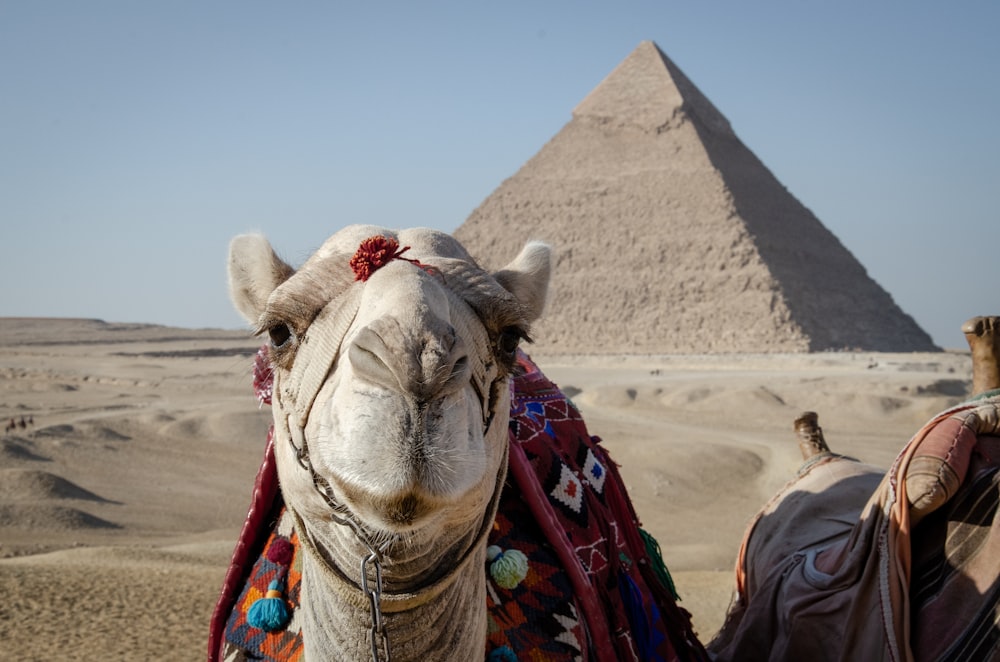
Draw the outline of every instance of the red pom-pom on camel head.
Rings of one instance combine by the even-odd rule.
[[[355,280],[364,282],[377,270],[391,261],[397,259],[405,260],[419,266],[424,267],[417,260],[402,257],[403,253],[411,248],[407,246],[400,248],[397,239],[380,235],[375,235],[362,241],[357,251],[349,262],[356,276]]]

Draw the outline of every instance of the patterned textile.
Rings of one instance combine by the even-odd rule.
[[[568,576],[523,499],[512,497],[518,491],[509,482],[505,488],[489,543],[504,550],[517,549],[528,557],[529,571],[525,579],[512,589],[501,588],[487,573],[487,607],[489,614],[487,652],[498,651],[505,646],[518,653],[520,659],[559,662],[581,659],[585,636],[573,598],[573,588]]]
[[[260,555],[253,567],[240,595],[230,614],[225,631],[225,640],[230,646],[224,661],[235,662],[246,659],[262,660],[268,662],[296,662],[302,659],[301,636],[300,626],[296,617],[301,583],[301,560],[298,548],[298,537],[292,528],[291,517],[282,510]],[[247,614],[253,602],[264,596],[271,581],[277,578],[284,578],[284,598],[292,611],[292,620],[286,627],[270,634],[247,623]],[[278,540],[288,540],[295,550],[292,563],[286,568],[269,560],[269,551]]]
[[[638,521],[616,467],[596,438],[589,435],[576,407],[523,355],[519,356],[520,374],[512,380],[509,472],[488,544],[525,554],[528,573],[511,589],[499,585],[486,566],[488,625],[486,660],[603,661],[708,660],[707,655],[692,631],[689,614],[677,606],[671,588],[655,574],[659,560],[650,558]],[[245,612],[281,570],[267,558],[267,549],[279,537],[297,543],[278,492],[267,506],[255,502],[250,513],[266,509],[274,515],[255,530],[245,527],[213,619],[208,660],[297,660],[301,654],[301,635],[295,614],[287,628],[268,634],[247,624]],[[273,450],[269,443],[255,495],[267,494],[266,483],[274,479]],[[298,552],[288,573],[287,600],[293,609],[298,606]],[[265,355],[259,355],[255,388],[261,401],[269,401],[269,372],[260,365]],[[251,549],[241,567],[237,556],[244,549]]]
[[[671,589],[654,576],[653,563],[646,551],[636,516],[616,467],[597,438],[590,436],[578,411],[565,396],[525,355],[519,360],[523,373],[515,379],[510,425],[510,477],[547,537],[546,541],[560,559],[572,583],[574,599],[588,635],[585,659],[608,660],[653,660],[708,659],[691,628],[690,616],[676,605]],[[501,512],[507,506],[502,499]]]
[[[915,659],[960,662],[968,660],[1000,660],[1000,516],[1000,437],[980,435],[970,456],[964,484],[945,506],[932,513],[913,530],[913,553],[910,583],[911,643]]]

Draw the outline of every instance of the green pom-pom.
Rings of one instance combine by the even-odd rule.
[[[490,546],[487,550],[487,555],[490,562],[490,574],[497,585],[508,590],[516,587],[527,576],[528,568],[528,559],[523,553],[515,549],[510,549],[505,552],[496,546]]]
[[[272,632],[284,628],[290,620],[291,614],[282,596],[282,583],[278,580],[273,580],[269,585],[266,596],[255,601],[247,612],[247,621],[251,626],[266,632]]]

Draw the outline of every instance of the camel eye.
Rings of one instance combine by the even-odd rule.
[[[501,354],[505,356],[513,356],[517,349],[523,334],[521,330],[515,327],[507,327],[501,331],[498,341],[497,346]]]
[[[268,329],[271,346],[276,349],[279,349],[285,346],[292,338],[292,334],[288,326],[284,323],[278,323]]]

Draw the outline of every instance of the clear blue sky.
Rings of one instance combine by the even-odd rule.
[[[284,257],[298,264],[333,231],[352,222],[369,222],[396,227],[422,225],[453,231],[475,207],[569,121],[574,106],[643,40],[654,40],[727,117],[739,137],[854,254],[877,282],[943,347],[965,347],[958,326],[973,314],[1000,313],[1000,220],[997,209],[1000,178],[1000,2],[807,1],[695,2],[348,2],[0,0],[0,316],[78,316],[194,327],[243,327],[226,296],[225,255],[230,236],[253,229],[266,233]]]

